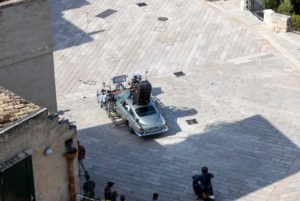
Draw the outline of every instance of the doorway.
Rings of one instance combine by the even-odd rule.
[[[34,186],[33,174],[32,167],[32,161],[31,156],[29,156],[2,172],[0,172],[0,201],[35,201]]]

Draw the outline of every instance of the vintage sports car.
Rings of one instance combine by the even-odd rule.
[[[168,127],[166,121],[157,106],[157,102],[151,94],[152,86],[148,80],[142,80],[140,75],[135,75],[133,78],[131,83],[129,83],[129,87],[125,87],[122,83],[126,81],[126,76],[125,75],[121,76],[113,77],[113,83],[117,85],[115,90],[109,90],[103,89],[97,92],[97,99],[99,104],[107,110],[108,115],[112,120],[115,125],[119,125],[120,121],[117,119],[122,119],[121,123],[126,123],[128,127],[129,132],[136,135],[140,136],[144,136],[164,133],[168,131]]]

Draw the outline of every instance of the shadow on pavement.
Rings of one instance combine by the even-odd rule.
[[[169,131],[163,135],[148,136],[147,138],[153,139],[154,138],[159,138],[171,135],[175,135],[177,133],[181,132],[182,130],[178,124],[177,122],[179,118],[182,118],[192,116],[197,114],[198,113],[196,109],[184,107],[171,106],[167,106],[163,105],[164,104],[159,101],[157,105],[159,109],[162,113],[165,118],[166,118],[169,129]],[[161,87],[155,87],[153,88],[152,89],[152,95],[158,99],[159,100],[159,96],[159,95],[164,93]]]
[[[197,110],[192,108],[182,107],[170,106],[166,106],[165,109],[164,113],[164,117],[166,118],[169,129],[169,131],[164,135],[159,135],[155,137],[163,137],[166,136],[175,135],[180,132],[182,131],[181,127],[179,126],[177,121],[178,121],[179,118],[182,118],[195,115],[197,114]],[[154,137],[156,136],[152,136]]]
[[[71,47],[76,46],[93,41],[92,35],[100,33],[106,31],[104,30],[95,31],[90,33],[86,33],[86,31],[79,28],[67,20],[64,16],[64,12],[71,9],[76,9],[85,6],[89,5],[88,1],[84,0],[61,0],[63,1],[50,0],[49,4],[50,6],[51,20],[51,24],[54,48],[54,51],[56,51]],[[86,23],[85,25],[87,29],[89,25],[89,18],[94,17],[88,15],[88,13],[81,12],[78,17],[82,18],[86,18]]]
[[[207,126],[203,132],[199,133],[195,132],[189,135],[179,134],[154,139],[142,138],[129,134],[125,127],[117,128],[110,124],[84,129],[78,131],[81,142],[86,146],[87,152],[86,165],[97,185],[98,195],[103,195],[102,190],[108,180],[112,180],[117,184],[115,188],[120,193],[126,195],[129,200],[147,200],[153,192],[159,192],[161,200],[170,201],[195,200],[191,184],[191,176],[200,170],[205,164],[216,177],[212,180],[215,192],[216,200],[236,200],[296,173],[300,170],[300,164],[297,158],[300,153],[299,148],[267,120],[258,114],[236,122],[217,123]],[[188,114],[187,112],[175,110],[174,121],[178,117]],[[174,111],[171,107],[170,111]]]
[[[300,169],[300,163],[296,160],[300,153],[300,149],[268,121],[260,115],[256,115],[237,122],[229,123],[220,123],[208,126],[205,132],[188,137],[180,146],[190,147],[197,147],[195,155],[195,160],[199,161],[199,167],[206,165],[210,167],[211,171],[215,173],[214,186],[216,193],[217,200],[236,200],[248,194],[261,189],[267,186],[285,178],[290,175],[297,173]]]

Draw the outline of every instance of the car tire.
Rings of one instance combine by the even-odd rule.
[[[131,134],[135,134],[135,132],[133,128],[131,126],[129,122],[128,121],[127,127],[128,125],[128,130]]]

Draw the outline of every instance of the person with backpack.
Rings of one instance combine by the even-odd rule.
[[[211,180],[214,176],[213,174],[209,173],[208,172],[208,168],[204,166],[202,169],[202,173],[199,178],[200,184],[200,188],[205,191],[206,190],[211,189],[212,187]]]
[[[195,175],[193,178],[193,186],[194,190],[198,197],[198,199],[202,199],[203,196],[204,200],[214,200],[214,194],[213,192],[211,180],[214,176],[214,175],[208,172],[208,168],[204,166],[201,170],[202,174],[200,175]]]

